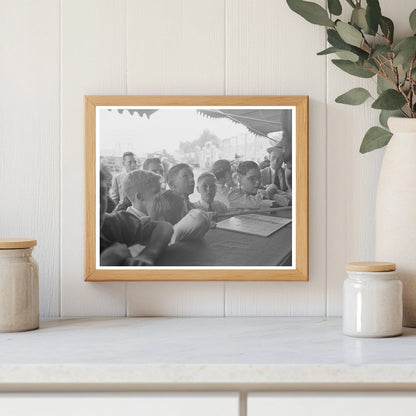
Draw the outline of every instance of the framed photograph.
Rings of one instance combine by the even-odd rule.
[[[87,281],[200,281],[204,280],[243,281],[308,281],[308,96],[85,96],[85,103],[86,277]]]

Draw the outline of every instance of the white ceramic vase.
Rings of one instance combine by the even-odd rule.
[[[402,118],[389,118],[388,125],[393,135],[386,149],[381,169],[376,202],[376,260],[396,262],[399,276],[403,283],[403,317],[405,326],[416,327],[416,119]]]

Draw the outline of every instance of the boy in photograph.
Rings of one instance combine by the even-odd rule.
[[[182,197],[174,191],[169,190],[158,195],[154,200],[148,211],[150,216],[154,220],[169,221],[173,226],[174,233],[171,239],[171,243],[186,240],[197,240],[203,238],[211,226],[208,213],[200,209],[192,209],[184,215],[184,206]]]
[[[253,161],[242,161],[237,168],[237,175],[239,184],[238,188],[231,191],[228,196],[230,204],[230,209],[240,208],[253,209],[258,209],[263,205],[267,205],[263,200],[265,196],[265,191],[259,190],[261,183],[261,176],[260,169],[257,163]],[[268,206],[271,206],[271,201],[269,201]]]
[[[148,209],[149,216],[154,220],[160,221],[164,221],[168,222],[173,225],[179,222],[186,214],[184,208],[183,200],[180,195],[175,192],[176,191],[168,190],[164,192],[159,194],[154,200],[152,204]]]
[[[116,206],[124,200],[125,195],[122,186],[124,180],[127,174],[132,171],[138,169],[136,158],[132,152],[124,152],[122,159],[123,159],[122,164],[124,168],[124,171],[113,177],[112,185],[109,193]]]
[[[100,238],[100,266],[112,266],[123,265],[127,259],[131,257],[130,251],[126,245],[117,242],[103,241],[102,235]],[[100,170],[100,229],[102,227],[107,209],[107,197],[106,190],[107,192],[108,171],[107,167],[102,164]]]
[[[214,199],[216,195],[217,189],[216,183],[216,179],[215,175],[211,172],[206,171],[200,174],[197,181],[197,191],[200,193],[201,197],[200,201],[194,203],[195,208],[199,208],[205,211],[210,212],[217,214],[226,212],[228,210],[226,205],[223,203]]]
[[[165,174],[164,167],[162,163],[160,158],[147,158],[143,163],[143,170],[148,171],[150,171],[159,175],[160,175],[161,179],[161,188],[164,189],[166,188]]]
[[[138,185],[143,183],[139,181],[142,175],[137,176],[136,173],[146,173],[143,171],[132,171],[126,177],[124,187],[132,201],[131,212],[124,211],[120,211],[109,214],[104,214],[102,218],[100,242],[101,259],[101,265],[149,266],[153,266],[158,256],[162,253],[169,243],[173,233],[173,228],[169,223],[165,222],[152,221],[149,217],[145,217],[141,209],[146,206],[142,204],[142,200],[150,194],[153,194],[152,184],[160,187],[159,176],[150,172],[145,172],[149,175],[153,175],[156,181],[148,180],[146,190]],[[111,264],[111,260],[115,263],[116,259],[108,260],[108,250],[114,250],[114,243],[120,243],[129,247],[139,244],[145,246],[143,250],[135,256],[126,258],[122,261],[120,258],[118,264]]]
[[[195,207],[189,200],[189,196],[194,192],[195,185],[194,176],[192,168],[188,164],[184,163],[180,163],[170,168],[167,175],[167,179],[170,189],[176,192],[181,196],[183,200],[185,213],[186,213]]]
[[[159,194],[161,189],[160,175],[154,173],[150,171],[140,170],[135,170],[127,175],[123,183],[123,189],[125,194],[131,205],[125,211],[137,217],[137,218],[142,219],[146,217],[149,218],[148,213],[148,208]]]
[[[231,209],[237,208],[258,209],[261,207],[282,206],[287,206],[291,204],[291,195],[284,192],[278,191],[275,184],[271,184],[266,190],[260,189],[261,179],[260,169],[256,162],[252,161],[244,161],[238,166],[237,171],[239,187],[231,192],[228,197],[230,202]]]
[[[104,183],[105,187],[105,194],[107,207],[106,208],[106,213],[110,213],[114,210],[116,206],[109,194],[109,191],[111,187],[112,181],[112,177],[111,173],[107,167],[107,166],[102,163],[101,164],[100,171],[100,175],[103,175],[103,179],[102,183]]]
[[[143,163],[143,170],[150,171],[155,173],[163,177],[164,177],[164,168],[160,158],[147,158]]]
[[[229,209],[229,204],[228,195],[235,186],[235,184],[232,178],[232,169],[230,161],[224,159],[220,159],[215,161],[211,169],[216,178],[216,187],[217,187],[215,199],[222,202]]]

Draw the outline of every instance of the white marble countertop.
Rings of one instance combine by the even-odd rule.
[[[374,386],[387,385],[416,387],[416,329],[405,328],[401,337],[378,339],[364,339],[347,337],[342,334],[342,319],[333,318],[95,318],[91,319],[59,319],[43,320],[39,330],[21,333],[0,334],[0,389],[18,385],[79,384],[109,386],[125,385],[168,386],[210,385],[259,387],[276,386],[296,386],[300,388],[310,386],[359,385]]]

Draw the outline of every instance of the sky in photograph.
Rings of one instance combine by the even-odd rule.
[[[181,141],[192,141],[198,139],[205,128],[222,139],[232,137],[250,132],[241,124],[232,122],[228,119],[213,119],[201,115],[194,109],[180,109],[170,108],[156,111],[148,119],[145,114],[142,118],[135,112],[132,116],[127,110],[121,114],[116,110],[100,109],[100,145],[102,154],[108,155],[109,153],[130,150],[134,152],[139,156],[145,156],[150,153],[164,149],[171,154],[175,153]]]

